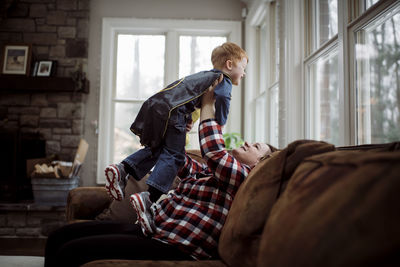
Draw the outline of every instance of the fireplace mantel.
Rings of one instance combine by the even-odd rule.
[[[68,77],[38,77],[18,76],[14,75],[12,76],[0,76],[0,94],[9,93],[40,93],[44,92],[48,93],[55,92],[53,93],[64,92],[76,92],[88,94],[89,92],[89,82],[87,79],[83,84],[82,88],[75,89],[75,83],[73,79]]]

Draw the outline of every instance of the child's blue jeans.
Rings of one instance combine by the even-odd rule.
[[[161,146],[155,149],[153,149],[146,147],[132,154],[123,160],[123,163],[128,165],[136,173],[130,173],[135,179],[140,180],[155,166],[146,183],[164,193],[168,192],[179,170],[184,165],[185,155],[186,129],[187,121],[190,115],[186,114],[178,109],[172,114]]]

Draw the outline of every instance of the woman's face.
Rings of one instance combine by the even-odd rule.
[[[240,147],[232,150],[233,155],[238,161],[251,167],[253,167],[259,162],[260,158],[267,154],[268,152],[271,153],[271,149],[270,148],[267,144],[261,143],[254,143],[250,144],[246,142]]]

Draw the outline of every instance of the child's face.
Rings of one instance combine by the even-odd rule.
[[[242,58],[241,60],[231,64],[232,65],[228,66],[229,71],[228,75],[231,77],[233,85],[239,85],[239,84],[241,80],[245,75],[245,69],[247,66],[247,60],[246,58]]]

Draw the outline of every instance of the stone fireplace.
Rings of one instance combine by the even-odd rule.
[[[41,240],[47,236],[49,232],[65,223],[65,207],[48,205],[39,205],[34,202],[30,180],[26,173],[26,158],[49,157],[55,154],[60,160],[72,161],[83,134],[84,126],[83,121],[85,113],[85,102],[87,95],[84,91],[76,92],[73,85],[69,91],[61,86],[56,88],[35,89],[28,92],[24,89],[16,89],[12,92],[6,91],[0,92],[0,141],[3,148],[0,165],[3,170],[0,174],[0,237],[3,242],[14,244],[16,239],[37,238]],[[48,78],[55,79],[65,84],[68,79]],[[0,76],[0,91],[2,85]],[[34,79],[30,77],[26,80]]]
[[[0,103],[0,134],[2,137],[0,142],[5,145],[6,151],[1,157],[0,166],[7,171],[0,172],[0,190],[2,197],[0,201],[13,202],[29,199],[29,193],[22,194],[22,191],[27,191],[30,185],[29,180],[26,176],[26,159],[55,156],[64,161],[72,161],[76,151],[79,141],[83,135],[84,100],[86,96],[85,94],[72,92],[54,93],[49,92],[47,93],[41,93],[1,94]],[[16,195],[11,195],[14,190]]]
[[[22,133],[17,129],[0,129],[0,147],[2,147],[2,152],[0,155],[0,168],[2,171],[0,175],[0,202],[7,202],[16,203],[29,201],[33,199],[30,180],[26,171],[26,160],[30,158],[40,158],[45,157],[45,140],[42,140],[39,134],[28,134]]]
[[[31,73],[24,75],[8,75],[0,74],[0,131],[2,146],[6,146],[8,155],[2,155],[0,166],[8,169],[0,175],[0,201],[18,202],[29,196],[12,196],[8,193],[16,190],[20,193],[30,186],[25,174],[26,158],[48,157],[56,154],[60,160],[71,161],[83,134],[83,123],[86,98],[89,88],[87,82],[79,86],[76,79],[78,71],[84,71],[87,64],[88,50],[89,0],[7,0],[0,3],[0,60],[4,55],[4,46],[11,44],[22,44],[29,45],[31,55],[29,64],[32,71],[35,61],[57,61],[57,70],[52,77],[32,77]]]
[[[38,205],[34,203],[30,182],[25,169],[27,158],[48,157],[56,154],[60,160],[72,161],[84,131],[85,104],[89,88],[87,83],[79,87],[73,78],[79,66],[84,71],[87,64],[88,53],[89,9],[90,0],[0,0],[0,60],[4,55],[4,46],[10,44],[25,44],[31,47],[31,70],[35,61],[45,61],[49,60],[57,62],[57,72],[51,77],[30,77],[30,74],[13,76],[0,74],[0,143],[7,153],[2,150],[0,180],[0,243],[7,244],[6,239],[15,240],[28,237],[45,238],[49,231],[64,223],[65,207]]]

